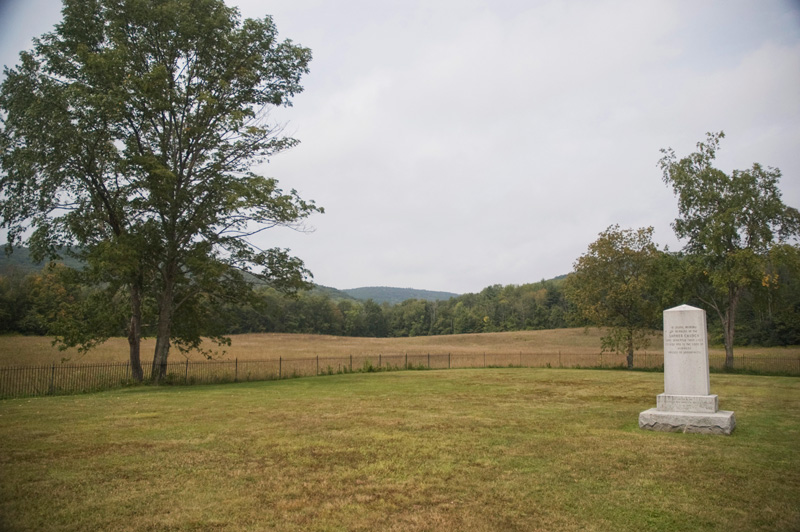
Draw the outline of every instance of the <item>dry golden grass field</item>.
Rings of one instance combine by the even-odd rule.
[[[599,354],[601,330],[594,328],[566,329],[402,338],[363,338],[294,334],[248,334],[231,336],[232,346],[219,349],[214,358],[222,360],[263,360],[320,357],[339,357],[351,355],[442,354],[509,354],[514,353],[537,354],[552,354],[560,351],[566,354]],[[70,363],[99,363],[128,362],[127,339],[114,338],[83,355],[74,349],[60,351],[52,345],[52,340],[46,337],[0,336],[0,366],[58,364],[65,358]],[[800,346],[766,348],[756,347],[736,347],[736,354],[748,356],[777,356],[800,357]],[[205,360],[204,356],[196,351],[185,355],[173,349],[169,358],[174,362]],[[155,339],[146,339],[142,346],[142,363],[149,364],[152,360]],[[663,352],[661,335],[657,333],[646,352],[659,354]],[[711,346],[710,355],[725,355],[722,346]]]

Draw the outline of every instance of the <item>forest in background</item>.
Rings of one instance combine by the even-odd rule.
[[[356,299],[345,291],[319,286],[290,297],[266,285],[258,286],[248,301],[207,300],[206,304],[211,310],[214,333],[221,335],[265,332],[319,334],[360,337],[397,337],[553,329],[590,325],[576,310],[564,291],[565,276],[554,279],[519,285],[491,285],[476,293],[469,293],[442,300],[409,299],[396,303]],[[60,335],[68,315],[80,316],[92,302],[92,289],[68,284],[65,275],[71,268],[57,262],[44,267],[31,264],[24,250],[16,250],[3,264],[0,273],[0,334]],[[793,267],[779,266],[777,274],[780,283],[767,283],[749,288],[743,298],[737,321],[736,345],[800,345],[800,277]],[[664,272],[674,279],[661,284],[672,291],[660,295],[664,308],[686,303],[702,307],[702,302],[691,298],[689,288],[675,289],[674,278],[678,272]],[[714,312],[708,312],[711,342],[721,343],[721,326]],[[104,317],[116,321],[117,336],[125,336],[126,323],[124,312],[115,317],[107,312]],[[145,336],[152,336],[154,323],[145,319]],[[661,329],[660,320],[653,320],[652,329]]]

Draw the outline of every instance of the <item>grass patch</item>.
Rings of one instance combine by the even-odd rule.
[[[737,429],[730,437],[646,432],[637,428],[638,413],[655,405],[655,396],[663,390],[663,375],[608,371],[500,369],[334,375],[330,377],[196,387],[133,388],[89,395],[0,401],[0,530],[549,530],[797,530],[800,526],[800,454],[800,378],[712,375],[712,387],[724,409],[736,411]]]

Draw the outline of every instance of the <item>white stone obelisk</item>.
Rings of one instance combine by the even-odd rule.
[[[661,431],[730,434],[735,427],[735,417],[733,411],[718,411],[718,395],[710,395],[710,385],[706,314],[704,310],[686,305],[682,305],[663,312],[664,332],[664,393],[657,396],[657,407],[640,413],[639,424],[641,429]]]

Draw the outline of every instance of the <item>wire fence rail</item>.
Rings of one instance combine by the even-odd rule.
[[[599,369],[622,368],[626,366],[626,356],[617,354],[533,353],[516,352],[471,354],[448,353],[355,355],[334,357],[292,358],[280,358],[273,360],[186,361],[166,363],[164,384],[203,384],[273,380],[299,377],[381,371],[503,367],[542,367]],[[61,364],[0,367],[0,399],[35,396],[72,394],[99,391],[135,385],[129,363],[97,363],[93,364]],[[735,356],[733,372],[773,375],[800,376],[800,357],[752,356]],[[663,355],[645,353],[634,356],[634,369],[663,371]],[[710,355],[710,371],[724,372],[725,357]],[[151,381],[152,367],[143,367],[145,382]]]

